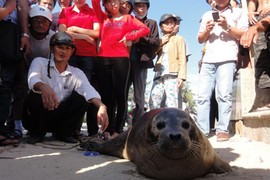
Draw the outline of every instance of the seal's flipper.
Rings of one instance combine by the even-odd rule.
[[[226,162],[217,157],[216,156],[212,169],[213,173],[219,174],[227,172],[232,171],[232,169],[230,165]]]
[[[96,151],[102,154],[124,158],[123,154],[123,150],[124,150],[128,133],[128,131],[125,131],[116,137],[107,141],[105,141],[102,143],[100,143],[90,140],[86,142],[80,144],[80,147],[89,151]]]

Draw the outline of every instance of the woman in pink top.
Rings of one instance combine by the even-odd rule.
[[[151,31],[142,22],[129,15],[122,15],[119,10],[121,0],[101,0],[106,11],[105,14],[101,9],[100,4],[100,0],[92,0],[93,9],[101,25],[101,36],[98,54],[98,58],[95,62],[95,70],[97,77],[98,89],[103,101],[107,108],[109,119],[109,125],[104,136],[109,136],[109,134],[114,137],[123,131],[123,127],[125,122],[125,117],[127,108],[126,105],[126,100],[127,96],[126,93],[127,79],[130,67],[128,45],[131,41],[135,41],[144,36],[148,35]]]

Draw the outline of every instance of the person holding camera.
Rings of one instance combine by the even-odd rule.
[[[232,102],[233,80],[234,74],[236,70],[236,64],[238,57],[238,52],[239,40],[248,27],[247,13],[246,15],[241,8],[233,8],[230,3],[230,0],[216,0],[214,9],[219,14],[214,14],[213,10],[206,12],[202,17],[198,35],[198,39],[199,43],[205,43],[206,50],[202,60],[202,64],[199,79],[197,104],[198,110],[198,114],[197,123],[202,132],[206,135],[210,133],[209,122],[210,100],[214,88],[216,88],[216,94],[218,105],[218,109],[219,119],[216,127],[217,141],[225,141],[229,140],[228,127],[232,110]]]

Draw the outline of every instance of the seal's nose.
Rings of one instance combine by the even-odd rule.
[[[170,134],[169,137],[173,140],[180,140],[181,138],[181,134]]]

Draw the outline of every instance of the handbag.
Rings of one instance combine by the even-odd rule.
[[[18,26],[10,21],[7,21],[3,20],[1,21],[0,22],[0,63],[20,63],[22,60],[22,51],[20,51],[20,32]]]

